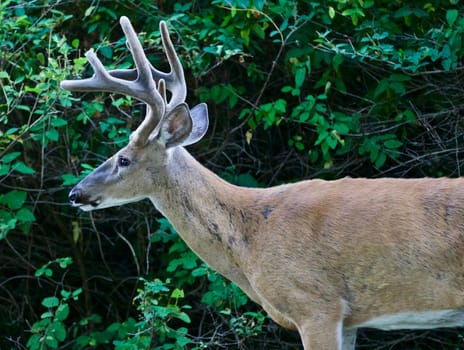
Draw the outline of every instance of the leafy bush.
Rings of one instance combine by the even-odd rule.
[[[464,9],[457,1],[410,2],[325,0],[319,2],[218,0],[171,2],[136,1],[86,2],[6,0],[0,3],[0,154],[0,277],[0,348],[71,349],[97,348],[142,349],[220,348],[285,349],[299,347],[299,335],[280,329],[236,287],[203,264],[184,244],[166,220],[161,218],[150,204],[144,202],[85,215],[66,206],[68,189],[125,143],[141,117],[142,107],[129,97],[100,94],[71,94],[58,88],[60,80],[91,72],[82,53],[93,47],[105,64],[128,68],[132,64],[116,19],[128,14],[143,41],[151,61],[159,67],[167,64],[160,50],[159,19],[167,19],[188,78],[189,104],[208,102],[212,123],[206,139],[190,149],[201,162],[229,181],[245,186],[267,186],[310,177],[337,178],[344,176],[460,176],[462,164],[462,76]],[[384,333],[363,331],[359,338],[365,348],[414,348],[454,349],[462,343],[460,331],[451,330],[446,332]]]

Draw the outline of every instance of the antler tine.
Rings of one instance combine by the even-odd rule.
[[[166,103],[164,98],[160,94],[157,89],[156,83],[153,78],[151,72],[151,66],[144,52],[141,44],[128,18],[123,15],[120,19],[120,23],[124,33],[126,36],[128,45],[133,57],[138,76],[135,82],[139,82],[142,88],[140,93],[154,99],[151,101],[144,99],[142,101],[147,103],[147,107],[145,119],[143,121],[135,131],[130,136],[131,141],[138,143],[142,145],[146,142],[150,134],[156,127],[165,114],[166,108]]]
[[[166,23],[167,22],[161,21],[160,24],[160,31],[162,39],[163,47],[165,54],[166,54],[171,71],[168,73],[163,72],[155,68],[149,63],[153,79],[159,82],[161,79],[165,81],[166,87],[171,93],[171,98],[168,104],[168,109],[170,109],[185,101],[187,92],[185,79],[183,69],[173,44],[170,38]],[[137,78],[137,69],[116,69],[108,72],[112,77],[127,80],[132,80]]]
[[[172,95],[168,105],[172,108],[176,106],[180,103],[184,103],[187,93],[185,78],[182,66],[170,38],[166,23],[162,20],[160,23],[160,30],[162,38],[163,46],[166,55],[171,69],[171,72],[167,74],[159,71],[152,67],[152,72],[154,76],[158,76],[166,81],[167,88],[171,91]]]
[[[101,91],[114,92],[128,95],[150,104],[160,102],[159,94],[152,93],[156,90],[155,84],[150,74],[151,66],[144,53],[141,45],[127,17],[121,17],[121,25],[126,36],[137,68],[132,71],[136,74],[132,77],[136,80],[129,81],[124,78],[119,78],[110,73],[113,71],[106,71],[103,65],[96,55],[93,51],[89,51],[85,54],[94,70],[94,77],[78,80],[65,80],[61,82],[61,87],[68,90],[75,91]]]
[[[90,78],[79,80],[66,80],[61,82],[61,87],[68,90],[77,91],[103,91],[120,93],[131,96],[147,104],[147,109],[145,119],[137,129],[131,134],[131,140],[144,145],[149,136],[165,113],[166,109],[166,105],[165,98],[159,94],[152,72],[153,68],[146,57],[141,44],[128,18],[124,16],[120,18],[120,23],[127,40],[127,42],[135,63],[136,69],[132,70],[130,76],[134,80],[128,80],[126,76],[113,72],[122,71],[120,70],[106,71],[103,65],[96,55],[93,51],[89,51],[85,54],[94,70],[94,75]]]

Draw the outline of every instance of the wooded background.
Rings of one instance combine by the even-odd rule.
[[[148,201],[90,213],[81,212],[67,205],[67,193],[75,183],[127,142],[128,136],[141,120],[143,105],[125,96],[94,93],[70,93],[59,88],[59,81],[93,74],[83,54],[92,47],[108,68],[133,66],[118,20],[121,15],[129,16],[151,60],[156,67],[168,68],[161,49],[158,23],[165,19],[186,72],[189,106],[202,102],[208,103],[211,124],[205,139],[188,149],[203,164],[233,184],[264,187],[311,178],[460,176],[463,168],[464,88],[463,54],[464,4],[459,0],[385,0],[267,1],[261,0],[119,1],[29,1],[1,0],[0,9],[0,349],[300,349],[299,335],[279,328],[237,288],[201,263]],[[463,349],[463,330],[452,329],[440,331],[394,332],[360,330],[359,349]]]

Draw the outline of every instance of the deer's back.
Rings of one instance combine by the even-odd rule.
[[[337,181],[313,180],[271,188],[258,195],[253,209],[260,218],[253,237],[249,264],[255,267],[249,271],[254,284],[260,291],[273,290],[279,303],[284,304],[304,293],[307,299],[325,301],[341,298],[347,302],[351,315],[346,321],[347,326],[365,322],[375,314],[393,313],[416,309],[437,310],[463,307],[464,275],[463,263],[464,233],[464,180],[460,179],[378,179],[374,180],[345,178]]]

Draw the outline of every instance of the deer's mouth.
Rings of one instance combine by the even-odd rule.
[[[90,201],[89,203],[92,207],[96,208],[97,207],[101,204],[101,200],[99,197],[98,199]]]
[[[72,206],[75,207],[79,208],[85,211],[90,211],[88,210],[96,209],[101,203],[102,202],[101,197],[91,198],[90,196],[86,195],[78,188],[73,188],[75,189],[72,189],[69,195],[69,199]]]
[[[71,202],[71,205],[84,211],[90,211],[98,208],[100,205],[102,201],[99,199],[95,199],[97,200],[93,200],[83,203],[79,203]]]

